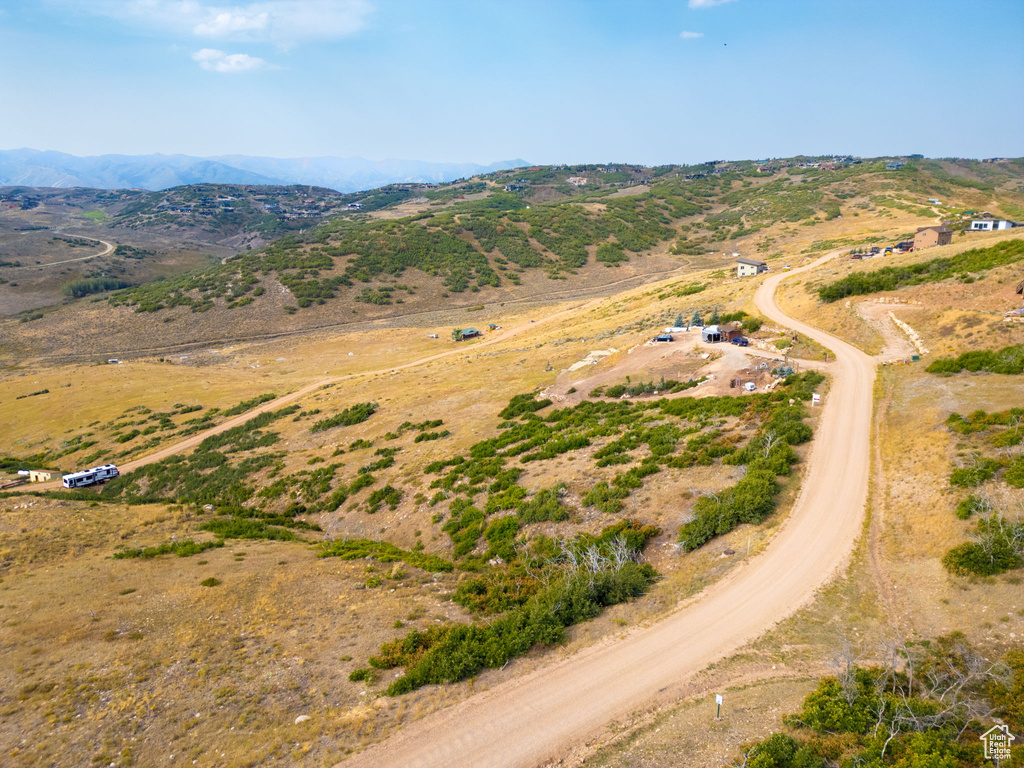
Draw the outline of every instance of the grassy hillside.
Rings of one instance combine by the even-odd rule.
[[[433,312],[442,323],[444,313],[517,301],[593,295],[678,270],[732,265],[732,254],[786,261],[835,248],[887,244],[910,237],[917,227],[947,220],[956,229],[978,210],[1008,216],[1024,204],[1022,162],[941,161],[910,158],[898,169],[888,170],[886,159],[800,158],[762,162],[720,162],[691,166],[559,166],[505,171],[446,185],[395,185],[354,195],[316,198],[316,190],[221,187],[211,184],[130,198],[108,220],[139,227],[133,233],[208,231],[204,236],[217,237],[248,227],[243,233],[224,238],[237,255],[197,271],[138,274],[108,267],[86,271],[64,268],[65,281],[99,280],[143,283],[114,294],[105,313],[99,305],[81,305],[43,316],[32,314],[34,328],[12,327],[17,348],[67,354],[173,348],[229,338],[253,338]],[[261,228],[299,227],[296,233],[262,246]],[[78,340],[74,347],[59,344],[72,327]]]
[[[26,462],[69,469],[142,457],[239,413],[249,422],[99,489],[55,496],[1,495],[0,706],[11,765],[145,764],[215,755],[226,765],[280,762],[327,766],[419,716],[660,616],[761,551],[796,498],[821,409],[804,404],[812,389],[830,396],[815,372],[826,352],[758,317],[750,299],[761,279],[734,279],[730,259],[669,253],[728,229],[714,247],[764,255],[775,270],[869,241],[888,242],[937,217],[870,202],[873,195],[924,209],[920,196],[895,191],[899,173],[862,165],[840,170],[792,168],[704,173],[670,169],[639,189],[627,180],[548,204],[504,190],[505,178],[468,181],[326,226],[203,272],[211,287],[167,291],[155,312],[89,299],[17,328],[3,344],[50,345],[59,326],[73,349],[100,328],[113,353],[126,326],[148,342],[175,343],[203,322],[222,334],[217,344],[113,364],[33,363],[23,351],[0,375],[0,465],[5,479]],[[1024,325],[1004,322],[1022,262],[966,258],[929,281],[823,303],[817,290],[855,273],[913,265],[1019,240],[1018,232],[956,235],[953,246],[865,261],[838,259],[784,284],[783,306],[857,342],[880,332],[857,314],[858,304],[886,297],[934,352],[920,364],[883,368],[879,383],[880,470],[869,535],[850,569],[802,612],[677,696],[726,691],[724,718],[709,731],[714,699],[702,701],[688,726],[671,711],[635,741],[646,765],[726,764],[793,712],[845,640],[872,655],[894,614],[911,640],[933,638],[959,627],[996,659],[1024,626],[1017,603],[1020,568],[982,579],[953,576],[941,566],[946,552],[975,539],[977,519],[957,520],[959,502],[987,493],[1006,515],[1021,501],[1010,462],[976,488],[949,487],[952,472],[980,457],[1004,460],[1003,425],[967,435],[946,427],[950,413],[1003,412],[1019,393],[1019,374],[925,372],[934,357],[1024,343]],[[694,333],[668,345],[646,344],[655,331],[693,315],[748,316],[752,347],[698,347]],[[567,290],[544,307],[515,303],[515,291],[574,287],[597,275],[638,274],[654,254],[685,269],[650,285],[608,285],[602,298]],[[970,187],[939,209],[963,210],[977,195],[1011,201],[1019,194],[996,182],[992,192]],[[298,308],[302,287],[337,277],[334,294]],[[241,340],[257,312],[286,339]],[[345,319],[372,317],[354,330],[305,331],[302,323]],[[262,399],[311,386],[303,397],[256,417]],[[372,315],[407,310],[427,299],[446,303],[444,315]],[[474,341],[454,342],[452,327],[501,325]],[[353,297],[390,286],[393,304],[369,304]],[[613,268],[596,259],[602,245],[628,257]],[[726,193],[743,212],[737,224],[722,220]],[[794,702],[757,693],[765,675]],[[655,245],[633,252],[618,239],[648,236]],[[781,377],[785,351],[802,374]],[[729,386],[732,380],[758,381],[755,394]],[[211,305],[196,312],[174,295]],[[449,284],[461,273],[468,284],[460,294]],[[885,591],[884,566],[900,589]],[[588,263],[571,265],[581,242]]]
[[[413,290],[397,279],[419,281],[411,269],[440,279],[448,293],[474,292],[520,282],[523,272],[540,269],[550,279],[563,279],[592,262],[614,267],[669,241],[675,254],[700,255],[744,239],[747,250],[770,254],[780,237],[751,238],[771,226],[808,226],[861,212],[887,218],[889,207],[915,208],[929,218],[935,215],[920,197],[980,192],[996,193],[996,183],[958,177],[934,161],[912,162],[899,171],[887,171],[882,161],[821,167],[759,167],[751,163],[666,170],[628,196],[616,197],[613,181],[605,189],[585,190],[572,200],[538,205],[529,204],[531,185],[512,192],[494,191],[482,199],[459,202],[443,210],[387,221],[338,221],[280,241],[256,253],[238,257],[219,268],[158,285],[123,292],[111,301],[149,312],[184,304],[198,311],[216,302],[237,306],[239,301],[258,300],[260,278],[273,276],[292,293],[296,309],[342,297],[351,301],[381,305],[392,304]],[[504,174],[525,181],[539,174],[541,179],[595,171],[585,168]],[[1000,171],[1019,187],[1024,170],[1018,163]],[[993,172],[977,163],[971,170],[979,179]],[[1011,209],[1020,197],[1019,189],[1005,193]],[[962,210],[947,204],[941,214],[955,216]]]

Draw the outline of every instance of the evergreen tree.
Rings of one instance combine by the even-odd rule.
[[[704,325],[700,315],[699,310],[695,310],[692,318],[690,324],[691,326],[702,327]]]
[[[681,312],[677,314],[674,323],[674,327],[683,327],[683,316]]]

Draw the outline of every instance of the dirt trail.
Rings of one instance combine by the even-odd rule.
[[[526,768],[555,762],[601,733],[607,724],[655,702],[680,698],[694,674],[735,652],[808,603],[819,589],[845,566],[861,529],[868,489],[874,360],[845,342],[785,315],[774,299],[774,290],[784,277],[818,266],[835,254],[830,254],[803,268],[767,277],[757,291],[755,301],[762,314],[813,339],[834,351],[833,376],[798,498],[791,513],[767,549],[657,623],[634,629],[622,638],[607,640],[408,725],[397,735],[340,764],[378,768]]]
[[[918,354],[918,350],[903,330],[898,327],[889,314],[907,305],[873,302],[875,301],[860,301],[856,305],[856,313],[876,330],[883,339],[883,350],[874,358],[880,362],[891,362],[901,360],[908,360],[914,355]]]
[[[111,349],[78,354],[43,354],[32,357],[29,361],[51,361],[68,362],[78,360],[92,360],[117,356],[123,358],[170,353],[232,343],[259,342],[272,341],[326,331],[353,331],[361,328],[382,327],[381,323],[392,324],[418,317],[441,314],[442,310],[430,309],[393,315],[373,320],[357,320],[324,324],[291,330],[247,335],[236,335],[185,342],[179,344],[145,347],[128,350]],[[622,290],[639,286],[651,281],[669,279],[673,274],[692,270],[692,260],[680,259],[680,266],[646,272],[588,288],[571,288],[539,293],[499,302],[489,302],[489,307],[564,301],[586,301],[588,307],[595,301],[607,298],[609,289],[622,286]],[[466,306],[455,306],[452,311],[465,310]]]
[[[81,235],[74,235],[74,237],[87,240],[92,240],[105,246],[104,250],[98,253],[87,256],[71,259],[53,262],[36,266],[38,269],[87,260],[110,254],[114,250],[115,246],[109,242],[94,238]],[[61,230],[55,230],[57,233]]]
[[[249,420],[259,414],[279,408],[292,403],[328,384],[333,384],[361,377],[395,373],[454,355],[470,353],[482,347],[501,342],[524,332],[544,325],[572,313],[577,313],[601,302],[604,298],[597,298],[585,303],[566,308],[547,316],[506,329],[479,343],[460,345],[455,348],[393,367],[344,375],[320,380],[277,398],[209,429],[176,443],[164,447],[151,454],[119,465],[120,472],[125,473],[165,458],[192,450],[208,437],[222,433]],[[63,486],[59,480],[26,486],[23,490],[42,491],[59,489]]]

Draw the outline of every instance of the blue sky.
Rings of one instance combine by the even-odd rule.
[[[1,0],[0,7],[0,148],[32,147],[81,154],[124,153],[245,154],[284,157],[325,155],[486,162],[522,157],[532,162],[638,162],[650,164],[840,152],[869,156],[902,153],[978,157],[1024,155],[1024,11],[1019,0],[351,0]]]

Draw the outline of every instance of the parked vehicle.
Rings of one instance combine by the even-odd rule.
[[[745,347],[749,346],[749,342],[747,338],[743,337],[736,337],[732,339],[731,338],[730,343],[738,346]]]
[[[119,476],[119,470],[115,465],[111,464],[101,466],[61,476],[64,488],[74,488],[103,483]]]

